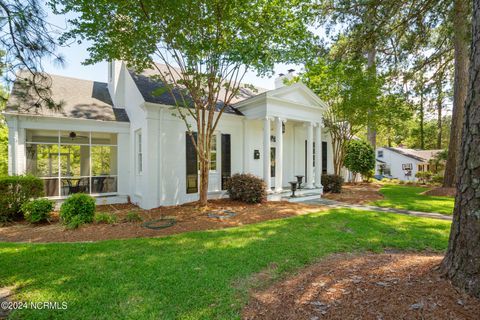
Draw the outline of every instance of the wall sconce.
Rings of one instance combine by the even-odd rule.
[[[260,159],[260,151],[258,150],[254,150],[254,159],[256,160]]]
[[[70,132],[69,136],[72,140],[76,138],[76,136],[77,136],[75,132]]]
[[[284,135],[285,131],[285,123],[282,122],[282,132]]]

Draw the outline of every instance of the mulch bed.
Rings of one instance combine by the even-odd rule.
[[[374,183],[363,183],[349,184],[351,183],[343,185],[341,193],[325,193],[322,198],[344,202],[352,204],[366,204],[370,202],[383,199],[383,195],[379,191],[381,185]]]
[[[252,292],[250,301],[243,311],[243,319],[416,319],[479,319],[480,311],[480,300],[459,292],[446,280],[442,278],[436,268],[444,256],[437,254],[401,253],[356,255],[352,254],[340,254],[331,256],[301,271],[295,276],[263,290]]]
[[[434,196],[440,196],[455,197],[456,193],[456,189],[454,188],[437,187],[426,191],[422,193],[423,195]]]
[[[92,224],[84,225],[75,230],[68,230],[58,222],[58,214],[55,213],[52,223],[37,225],[32,225],[26,222],[19,222],[0,227],[0,241],[15,242],[68,242],[91,241],[145,237],[156,237],[192,231],[227,228],[269,220],[283,218],[321,210],[325,207],[304,204],[284,202],[268,202],[260,204],[248,204],[223,199],[209,202],[209,207],[205,208],[199,207],[195,202],[178,206],[167,206],[149,210],[143,210],[131,204],[97,206],[97,212],[107,212],[116,214],[118,223],[112,224]],[[162,217],[175,218],[176,224],[169,228],[154,230],[143,227],[144,222],[157,219]],[[220,210],[231,210],[237,214],[227,219],[212,218],[208,217],[208,212],[214,212]],[[121,222],[130,211],[136,211],[143,218],[142,222]]]

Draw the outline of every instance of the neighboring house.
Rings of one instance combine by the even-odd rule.
[[[44,180],[46,195],[60,200],[73,193],[82,192],[89,193],[98,198],[97,203],[120,203],[130,201],[146,209],[166,205],[173,205],[198,200],[198,178],[197,157],[183,121],[173,114],[171,95],[166,92],[160,96],[152,95],[152,91],[163,85],[148,77],[154,73],[151,69],[139,74],[127,69],[125,63],[117,61],[109,64],[108,84],[52,75],[52,99],[64,103],[60,111],[38,109],[18,98],[22,95],[21,74],[15,83],[5,113],[9,131],[9,175],[34,174]],[[212,149],[213,156],[210,173],[209,194],[211,198],[223,196],[225,179],[235,173],[251,173],[264,179],[273,193],[281,193],[297,175],[306,175],[306,187],[322,192],[320,173],[333,173],[331,142],[322,125],[322,114],[326,106],[314,93],[301,83],[283,87],[283,81],[276,81],[278,88],[268,91],[260,89],[256,92],[244,89],[222,116],[217,129]]]
[[[417,172],[426,171],[431,171],[429,161],[437,155],[437,154],[443,150],[420,150],[397,147],[384,147],[376,149],[376,175],[382,175],[388,177],[406,181],[416,180],[415,176]]]

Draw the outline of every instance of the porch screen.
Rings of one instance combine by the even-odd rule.
[[[26,130],[26,172],[39,177],[44,181],[45,194],[50,197],[65,197],[75,193],[104,194],[117,192],[117,135],[109,133],[45,130]]]
[[[186,190],[187,194],[192,193],[198,193],[198,166],[196,150],[190,135],[187,131],[186,133]],[[197,140],[197,133],[193,133],[193,136],[196,142]]]
[[[221,189],[224,190],[226,189],[225,185],[227,180],[231,175],[231,139],[230,134],[222,134],[221,137]]]

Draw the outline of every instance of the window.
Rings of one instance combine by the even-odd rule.
[[[141,130],[137,130],[135,133],[136,156],[136,166],[137,174],[142,174],[143,170],[143,160],[142,141],[142,135]]]
[[[430,171],[430,165],[428,164],[419,164],[418,166],[418,170],[419,172]]]
[[[97,133],[89,132],[37,130],[27,130],[26,139],[27,173],[40,177],[44,182],[46,197],[61,197],[80,192],[94,194],[117,193],[117,155],[116,134]]]
[[[383,150],[378,150],[377,152],[377,156],[380,158],[383,158]]]
[[[380,164],[378,168],[379,174],[381,175],[390,176],[391,174],[391,169],[390,165],[386,164]]]
[[[217,136],[215,135],[213,135],[211,139],[211,145],[210,165],[210,171],[216,171],[217,169]]]

